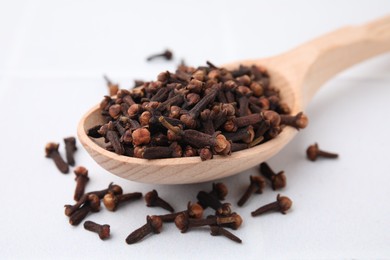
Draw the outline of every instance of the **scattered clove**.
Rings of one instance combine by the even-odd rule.
[[[147,223],[141,227],[137,229],[130,234],[128,236],[126,239],[126,243],[129,244],[133,244],[141,240],[148,235],[152,233],[156,234],[160,233],[163,225],[163,222],[159,216],[147,216]]]
[[[84,227],[86,230],[94,232],[98,234],[101,240],[104,240],[110,237],[110,225],[104,224],[105,225],[101,225],[91,221],[85,221],[84,223]]]
[[[311,145],[307,148],[306,155],[307,153],[307,158],[312,161],[316,161],[318,157],[331,158],[338,158],[338,154],[334,153],[332,153],[320,150],[318,144],[316,143],[312,145]]]
[[[167,60],[171,60],[173,58],[173,54],[170,50],[166,50],[162,53],[152,55],[147,58],[147,61],[151,61],[159,57],[161,57]]]
[[[74,154],[77,149],[76,144],[76,138],[74,137],[66,137],[68,138],[64,138],[64,139],[66,154],[67,163],[72,166],[76,165],[75,164]]]
[[[174,210],[172,206],[167,202],[158,196],[158,194],[156,190],[153,190],[145,194],[145,198],[146,204],[148,207],[160,207],[167,210],[171,212],[174,212]]]
[[[226,185],[224,183],[220,182],[218,183],[212,183],[212,191],[209,192],[209,193],[214,195],[220,200],[224,200],[228,194],[228,189]]]
[[[54,159],[53,160],[54,162],[60,172],[64,173],[68,173],[69,171],[69,167],[68,165],[63,159],[59,153],[58,149],[60,144],[51,142],[49,143],[47,143],[45,149],[47,159],[48,158]]]
[[[282,214],[286,214],[286,211],[290,209],[292,205],[292,202],[290,198],[284,196],[280,196],[280,194],[278,194],[277,197],[277,201],[272,203],[267,204],[263,206],[252,212],[251,213],[252,216],[258,216],[264,213],[271,211],[278,211],[282,213]]]
[[[76,179],[76,186],[74,194],[74,199],[75,201],[79,201],[80,199],[84,194],[86,184],[89,180],[88,174],[88,170],[84,167],[82,166],[80,166],[76,168],[75,167],[74,172],[76,176],[75,181]]]

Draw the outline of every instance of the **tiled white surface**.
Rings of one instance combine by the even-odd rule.
[[[0,107],[2,112],[0,158],[2,191],[0,217],[0,257],[4,259],[37,258],[106,258],[165,259],[180,258],[199,259],[242,258],[246,259],[331,258],[388,258],[390,254],[388,184],[390,180],[388,166],[390,140],[388,133],[390,128],[388,100],[390,96],[390,54],[384,55],[350,69],[326,84],[315,97],[306,111],[310,119],[310,126],[301,132],[282,152],[268,162],[277,170],[285,170],[288,178],[288,187],[281,192],[293,198],[295,208],[287,215],[272,214],[257,218],[250,217],[250,212],[259,206],[273,200],[276,194],[268,188],[264,194],[252,198],[245,207],[235,209],[245,219],[242,228],[234,232],[243,239],[243,245],[237,245],[220,237],[211,237],[206,229],[180,234],[173,225],[165,225],[162,233],[130,247],[123,241],[128,233],[144,223],[146,214],[163,214],[162,210],[146,207],[142,200],[112,213],[104,209],[89,219],[112,224],[112,239],[103,242],[80,226],[75,228],[69,225],[63,213],[63,204],[71,203],[74,186],[73,176],[58,173],[51,161],[44,158],[43,147],[48,140],[60,141],[63,137],[76,134],[77,121],[87,109],[99,101],[106,91],[101,75],[105,73],[125,87],[131,87],[133,79],[153,79],[158,72],[176,67],[182,57],[191,65],[203,65],[206,59],[221,64],[242,59],[274,55],[327,32],[348,24],[359,24],[390,13],[390,1],[276,1],[138,1],[21,1],[0,1]],[[88,167],[92,176],[87,190],[100,189],[112,181],[122,185],[126,192],[138,191],[147,192],[154,188],[178,210],[183,209],[188,201],[194,200],[198,190],[210,190],[211,183],[176,186],[147,185],[122,180],[101,169],[79,145],[76,161]],[[316,141],[325,148],[340,152],[340,160],[309,163],[304,157],[305,147]],[[254,168],[239,175],[222,180],[228,185],[230,192],[227,201],[234,203],[248,183],[250,174],[257,174]],[[145,57],[166,47],[172,48],[176,56],[175,62],[145,63]]]

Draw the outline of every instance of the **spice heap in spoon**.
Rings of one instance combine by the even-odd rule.
[[[104,118],[104,124],[96,126],[88,130],[88,135],[93,138],[104,138],[107,145],[107,149],[121,155],[148,159],[169,158],[199,156],[203,160],[212,159],[214,155],[229,155],[233,152],[253,147],[276,137],[282,130],[284,126],[288,125],[298,129],[306,127],[309,119],[301,112],[294,116],[290,115],[290,109],[287,104],[280,100],[279,91],[270,84],[270,79],[266,69],[256,66],[241,66],[235,70],[229,70],[215,66],[208,61],[206,66],[202,66],[197,68],[181,65],[177,69],[175,74],[167,71],[159,74],[156,81],[146,82],[137,85],[131,90],[120,89],[115,97],[105,96],[100,105],[101,113]]]

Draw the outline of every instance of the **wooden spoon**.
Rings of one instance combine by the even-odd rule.
[[[390,50],[390,15],[362,26],[343,28],[311,41],[283,54],[270,58],[240,61],[229,64],[223,67],[232,68],[238,67],[240,64],[247,65],[257,64],[266,67],[269,72],[272,85],[280,89],[281,97],[290,107],[293,114],[302,111],[322,84],[339,72],[361,61]],[[126,179],[139,182],[161,184],[173,184],[196,183],[214,180],[233,175],[255,166],[276,154],[296,135],[297,131],[291,127],[286,127],[278,137],[258,146],[234,153],[230,156],[215,156],[213,160],[202,161],[198,157],[147,160],[117,155],[104,149],[103,140],[96,140],[89,138],[86,134],[86,130],[103,122],[98,104],[85,114],[78,125],[78,136],[81,143],[97,163],[110,172]]]

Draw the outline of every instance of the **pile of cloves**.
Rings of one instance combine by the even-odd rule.
[[[284,126],[291,126],[298,129],[306,127],[309,119],[301,112],[296,115],[290,115],[290,109],[286,103],[281,100],[278,90],[270,84],[269,74],[265,68],[257,66],[241,66],[234,70],[229,70],[215,66],[207,61],[208,66],[192,67],[181,64],[174,73],[166,71],[159,74],[156,81],[146,82],[138,82],[136,86],[130,90],[123,89],[115,90],[116,96],[105,96],[100,104],[101,114],[104,119],[105,124],[94,126],[86,132],[92,138],[103,138],[107,144],[106,149],[121,155],[148,159],[169,158],[199,156],[203,160],[211,159],[215,155],[229,155],[234,152],[255,146],[276,137],[282,130]],[[115,89],[117,85],[106,78],[108,86]]]

